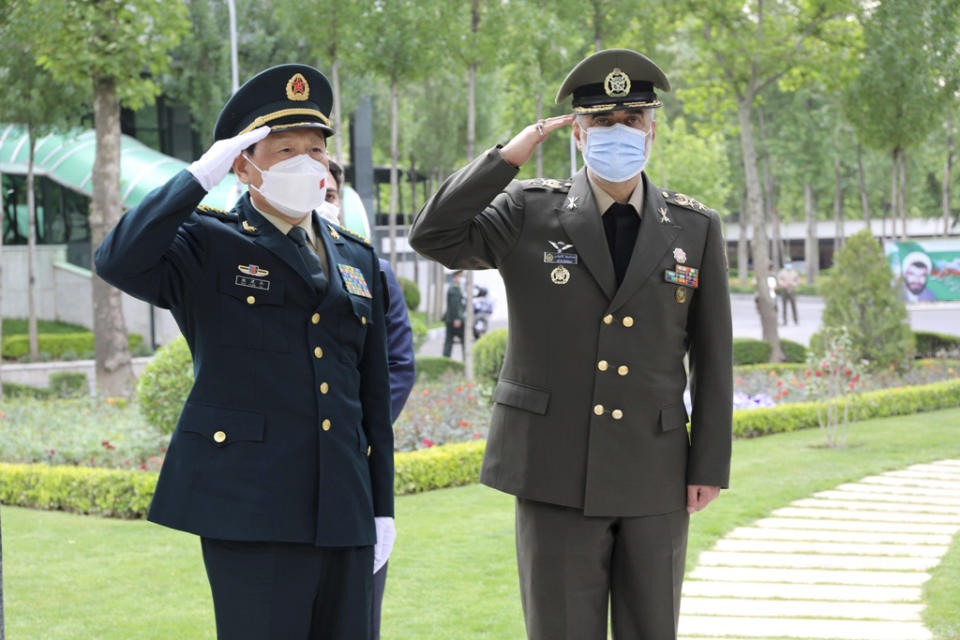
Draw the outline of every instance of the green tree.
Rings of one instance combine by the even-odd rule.
[[[828,286],[824,288],[825,307],[822,322],[825,330],[846,328],[858,359],[866,359],[872,369],[892,367],[902,370],[909,368],[914,352],[914,337],[909,325],[905,304],[898,300],[892,283],[893,277],[880,245],[869,230],[865,229],[850,237],[835,257],[834,268]]]
[[[776,315],[767,285],[768,266],[770,261],[763,191],[758,163],[758,142],[755,129],[755,108],[763,91],[788,77],[801,77],[803,69],[828,64],[833,50],[823,42],[841,42],[853,26],[846,19],[854,0],[787,0],[780,2],[757,0],[712,0],[706,3],[687,0],[679,6],[691,16],[685,36],[695,46],[690,75],[692,106],[701,111],[736,112],[746,185],[747,201],[745,212],[751,221],[753,236],[752,250],[763,336],[772,348],[771,360],[778,362],[783,360]]]
[[[25,0],[21,6],[35,16],[57,16],[56,20],[46,20],[45,27],[34,34],[39,63],[61,82],[92,88],[97,145],[92,177],[93,191],[90,219],[92,248],[97,247],[122,214],[120,183],[120,108],[122,103],[136,109],[153,100],[159,90],[153,79],[165,72],[169,65],[169,52],[187,30],[186,7],[178,2],[154,2],[150,0],[130,0],[123,2],[91,0]],[[133,377],[120,292],[93,276],[93,302],[97,384],[100,394],[111,396],[130,396],[132,389]]]
[[[682,192],[715,207],[722,207],[730,197],[732,188],[730,168],[726,156],[725,141],[720,131],[705,134],[689,129],[685,118],[678,117],[665,121],[658,120],[655,145],[646,172],[659,186]]]
[[[955,108],[959,78],[956,71],[960,63],[960,4],[953,0],[926,0],[921,3],[882,2],[868,9],[864,22],[865,52],[858,69],[858,75],[846,95],[847,112],[859,139],[870,147],[890,153],[892,161],[890,200],[895,229],[897,216],[901,218],[901,237],[906,236],[906,152],[920,143],[945,119],[949,108]]]

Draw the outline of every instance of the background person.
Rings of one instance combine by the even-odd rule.
[[[444,315],[445,329],[445,337],[443,349],[443,357],[450,357],[452,353],[452,346],[455,338],[459,338],[462,354],[464,349],[464,334],[465,304],[463,292],[461,286],[463,275],[462,269],[452,273],[451,282],[446,295],[446,310]]]
[[[517,554],[522,602],[528,636],[535,640],[606,640],[608,609],[616,640],[675,639],[684,567],[689,514],[704,508],[728,483],[732,424],[732,336],[728,277],[719,215],[691,198],[656,187],[642,171],[655,141],[653,110],[661,105],[654,89],[669,90],[667,78],[653,62],[635,51],[616,49],[591,54],[570,72],[557,94],[558,103],[572,94],[574,115],[551,118],[526,127],[505,146],[491,149],[449,178],[418,214],[408,238],[418,252],[451,268],[498,268],[505,281],[509,313],[508,346],[497,388],[480,481],[516,496]],[[570,124],[587,167],[568,180],[512,180],[550,132]],[[687,380],[682,360],[689,353],[693,415],[688,439],[683,395]]]
[[[393,542],[393,435],[390,419],[383,283],[373,247],[332,227],[311,212],[325,200],[332,91],[326,78],[313,67],[293,64],[269,68],[247,81],[226,103],[216,123],[213,146],[199,159],[124,215],[94,254],[98,274],[114,286],[172,312],[191,349],[197,378],[173,434],[148,515],[150,521],[199,535],[213,598],[218,638],[232,640],[354,640],[369,636],[373,561]],[[207,191],[223,179],[231,167],[249,188],[230,213],[199,206]]]
[[[402,289],[387,260],[380,258],[379,262],[389,295],[389,303],[386,316],[386,326],[392,417],[395,423],[415,383],[415,357],[411,326]],[[329,162],[331,182],[326,193],[326,202],[317,209],[321,217],[337,225],[342,225],[341,206],[341,196],[344,180],[343,168],[331,158]],[[371,623],[371,640],[377,640],[379,636],[382,604],[387,573],[387,558],[375,557]]]
[[[787,309],[788,305],[791,307],[795,324],[799,324],[798,320],[796,298],[796,289],[799,283],[799,275],[797,271],[793,269],[792,263],[786,262],[777,275],[777,283],[782,299],[781,303],[782,307],[783,325],[787,325]]]

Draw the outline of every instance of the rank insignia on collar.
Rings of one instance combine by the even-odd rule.
[[[268,270],[260,267],[257,265],[251,264],[249,265],[238,265],[238,270],[243,273],[249,275],[257,277],[265,277],[270,274]]]
[[[660,218],[660,224],[667,223],[671,223],[672,225],[672,220],[668,216],[667,210],[665,207],[661,207],[658,211]]]
[[[684,264],[687,258],[685,251],[681,248],[675,248],[673,251],[673,255],[674,259],[677,263]]]
[[[257,231],[257,227],[254,226],[249,224],[246,220],[242,220],[242,227],[244,231],[253,233]]]
[[[330,232],[330,236],[334,239],[340,239],[340,236],[337,230],[332,226],[328,225],[328,228]]]
[[[579,196],[568,196],[567,199],[566,209],[573,210],[577,209]]]
[[[346,289],[351,294],[367,298],[372,298],[372,295],[368,287],[362,272],[354,266],[338,263],[337,266]]]

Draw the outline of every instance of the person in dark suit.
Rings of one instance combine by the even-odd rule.
[[[416,378],[414,350],[412,332],[403,291],[387,260],[380,258],[379,262],[389,295],[389,303],[385,320],[386,326],[392,417],[396,421],[413,387]],[[318,213],[326,220],[342,226],[342,213],[341,196],[344,179],[343,168],[332,158],[329,162],[331,182],[326,193],[326,201],[318,209]],[[387,558],[375,558],[371,621],[371,640],[378,640],[380,636],[381,611],[388,565]],[[363,229],[351,229],[356,233],[361,234]]]
[[[689,515],[705,507],[728,482],[732,434],[732,334],[727,269],[719,214],[686,195],[655,186],[643,171],[656,137],[653,110],[662,105],[655,90],[669,91],[669,82],[659,66],[634,50],[614,49],[591,54],[570,72],[557,94],[558,104],[572,93],[573,113],[530,124],[504,146],[491,149],[446,180],[419,213],[408,236],[412,246],[423,255],[457,269],[498,268],[505,283],[509,313],[508,346],[493,401],[491,424],[480,481],[516,496],[516,533],[520,587],[528,637],[537,640],[606,640],[609,609],[616,640],[668,640],[676,637]],[[568,180],[512,180],[550,132],[570,125],[587,167]],[[690,426],[682,395],[689,380],[692,399]]]
[[[446,308],[444,316],[445,328],[445,337],[443,349],[443,357],[451,357],[454,339],[459,338],[462,352],[464,348],[464,329],[465,307],[463,292],[461,286],[463,274],[459,269],[452,274],[451,282],[446,295]]]
[[[291,64],[269,68],[247,81],[225,105],[215,126],[213,146],[200,158],[125,214],[95,252],[97,273],[114,286],[172,312],[191,349],[196,379],[169,445],[148,516],[150,521],[199,535],[215,608],[217,637],[230,640],[305,639],[355,639],[369,636],[373,557],[386,557],[393,538],[393,451],[385,327],[384,290],[377,256],[369,244],[310,213],[324,200],[328,181],[326,139],[334,133],[328,121],[333,96],[327,79],[311,66]],[[229,213],[199,205],[206,193],[232,169],[249,188]]]

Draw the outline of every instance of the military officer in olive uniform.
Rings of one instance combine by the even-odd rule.
[[[634,50],[605,50],[586,58],[569,73],[557,95],[558,103],[572,94],[573,114],[530,124],[505,146],[492,149],[450,177],[420,211],[409,236],[415,250],[454,269],[498,268],[505,282],[509,312],[508,348],[495,392],[491,427],[481,474],[481,482],[516,496],[517,555],[522,599],[528,635],[535,640],[605,640],[608,604],[617,640],[664,640],[676,637],[689,515],[707,505],[728,484],[732,413],[732,338],[726,261],[718,214],[685,195],[659,188],[642,172],[655,138],[654,109],[662,105],[655,90],[669,91],[669,82],[658,66]],[[568,180],[512,180],[551,131],[570,125],[587,167]],[[689,434],[683,394],[689,378],[693,406]]]
[[[322,73],[306,65],[284,65],[265,70],[245,83],[222,110],[214,132],[216,141],[207,153],[124,215],[96,252],[97,273],[116,287],[172,312],[191,349],[196,379],[172,438],[148,516],[150,521],[199,535],[215,608],[218,637],[231,640],[357,639],[369,636],[374,542],[393,539],[393,449],[381,272],[373,248],[352,234],[310,212],[324,202],[327,179],[326,139],[334,133],[328,119],[332,101],[331,87]],[[228,213],[198,205],[208,191],[232,168],[249,189]]]

